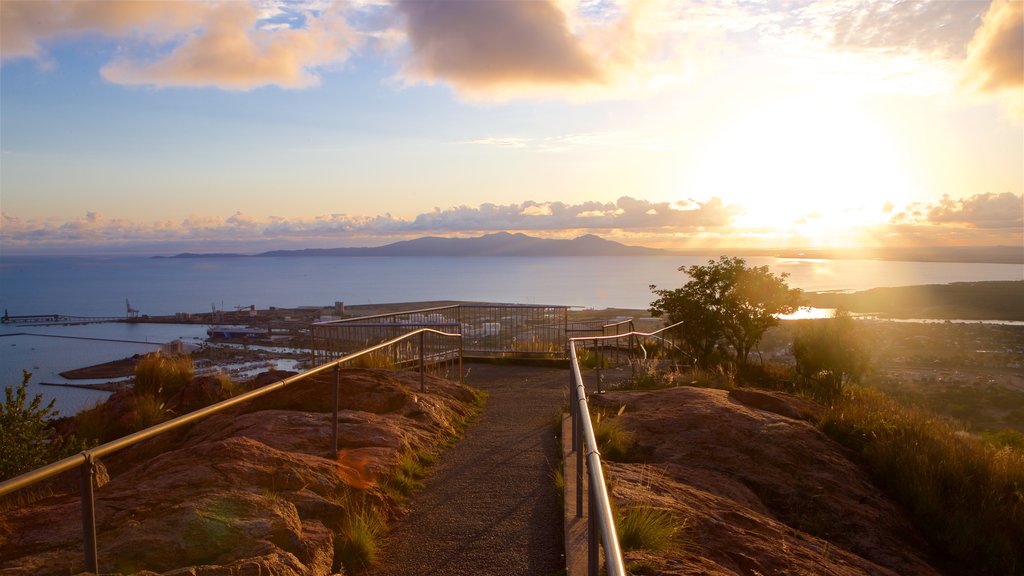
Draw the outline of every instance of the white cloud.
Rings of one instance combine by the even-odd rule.
[[[737,208],[724,205],[719,198],[697,203],[698,208],[684,212],[670,209],[668,203],[656,203],[624,197],[615,202],[586,202],[579,204],[527,202],[503,205],[489,204],[440,208],[406,219],[387,214],[375,216],[328,214],[306,218],[254,217],[240,212],[224,217],[193,215],[179,222],[159,221],[146,223],[120,219],[108,219],[93,211],[71,221],[25,220],[3,213],[0,241],[7,251],[90,246],[99,247],[110,246],[196,243],[221,245],[233,243],[241,245],[255,241],[267,244],[314,244],[343,245],[355,238],[384,240],[429,234],[475,234],[507,230],[559,235],[581,231],[596,232],[612,231],[642,234],[689,233],[698,229],[727,227]]]

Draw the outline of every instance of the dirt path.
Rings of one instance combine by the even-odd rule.
[[[372,573],[379,576],[502,575],[551,576],[564,569],[562,510],[552,477],[560,449],[554,434],[568,376],[566,369],[469,364],[468,384],[488,392],[489,396],[483,416],[466,431],[465,438],[442,455],[434,466],[425,488],[414,496],[409,514],[395,524],[382,546],[381,563]]]

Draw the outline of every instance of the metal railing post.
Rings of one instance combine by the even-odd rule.
[[[601,366],[603,362],[603,348],[602,344],[603,340],[598,340],[596,350],[596,366],[595,370],[596,374],[597,394],[602,394],[601,380]]]
[[[84,452],[85,461],[81,468],[81,491],[80,495],[82,512],[82,524],[84,559],[86,571],[98,573],[98,563],[94,493],[95,463],[90,453]]]
[[[332,450],[333,448],[332,458],[336,458],[338,453],[338,421],[340,386],[340,364],[336,364],[333,373],[333,390],[332,394],[333,402],[332,437]]]
[[[425,333],[421,331],[419,334],[419,366],[420,388],[421,393],[425,390],[425,360],[424,339]]]
[[[578,415],[576,421],[577,435],[580,439],[579,444],[576,449],[576,517],[580,519],[583,515],[583,491],[584,461],[583,457],[584,447],[582,440],[582,432],[580,429],[582,426],[582,415]],[[580,410],[577,407],[577,412]]]
[[[589,480],[593,474],[588,469],[588,576],[598,576],[600,567],[599,554],[599,539],[597,519],[596,500],[594,492],[595,487],[593,482]]]
[[[571,419],[571,448],[574,452],[578,450],[578,444],[579,444],[577,431],[578,407],[574,399],[575,395],[574,384],[575,386],[575,378],[571,369],[569,372],[569,412]]]

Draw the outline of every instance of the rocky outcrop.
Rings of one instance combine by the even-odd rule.
[[[849,459],[844,451],[807,421],[818,409],[806,401],[781,393],[746,390],[726,391],[683,387],[652,392],[611,392],[593,399],[608,414],[617,414],[620,425],[632,434],[634,445],[630,453],[644,463],[608,463],[607,470],[617,507],[648,506],[670,510],[680,526],[681,551],[652,553],[640,551],[626,552],[630,562],[647,568],[646,574],[816,574],[857,575],[938,574],[929,563],[928,547],[901,510],[874,485],[864,470]]]
[[[302,382],[237,408],[233,413],[214,415],[182,431],[164,434],[113,456],[107,462],[112,478],[96,492],[100,568],[104,573],[214,576],[244,574],[327,575],[342,571],[337,553],[339,536],[348,517],[372,505],[393,515],[397,506],[383,486],[401,453],[410,450],[434,451],[469,413],[473,393],[466,386],[428,377],[426,392],[420,392],[418,376],[367,370],[342,371],[342,409],[339,416],[340,449],[334,454],[331,445],[331,377]],[[82,571],[81,530],[77,493],[50,498],[0,516],[0,574],[68,574]]]

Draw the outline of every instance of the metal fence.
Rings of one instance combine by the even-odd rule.
[[[549,358],[565,358],[568,332],[568,308],[563,306],[492,304],[464,304],[369,316],[312,324],[311,345],[314,366],[331,361],[384,340],[424,327],[446,332],[457,332],[463,335],[463,353],[466,357],[485,358],[516,357]]]
[[[201,419],[316,376],[333,373],[333,411],[332,450],[335,455],[338,450],[338,410],[340,390],[340,372],[343,367],[414,368],[419,371],[421,390],[425,383],[425,373],[430,372],[447,377],[457,374],[460,384],[462,380],[461,334],[447,333],[427,328],[420,328],[406,334],[353,353],[334,361],[328,362],[297,375],[278,381],[118,439],[0,483],[0,497],[35,485],[76,468],[81,470],[80,496],[82,513],[84,559],[86,572],[99,573],[98,564],[95,506],[96,460],[161,434],[195,422]],[[442,342],[449,343],[446,349]]]
[[[670,341],[666,337],[676,332],[680,326],[681,322],[650,333],[631,332],[599,336],[587,336],[570,339],[568,345],[571,373],[568,392],[570,400],[569,409],[572,420],[572,449],[576,456],[576,516],[580,518],[584,516],[583,483],[584,459],[586,463],[587,493],[588,575],[595,576],[599,575],[601,564],[599,555],[601,546],[604,551],[604,566],[608,576],[627,576],[616,530],[610,499],[604,477],[600,454],[590,415],[577,349],[627,351],[632,354],[639,354],[633,358],[652,359],[654,351],[665,350],[673,354],[679,349],[665,345]],[[601,388],[601,363],[597,362],[595,373],[597,391]],[[632,344],[626,345],[621,344],[622,339]],[[653,343],[653,351],[647,350]]]

